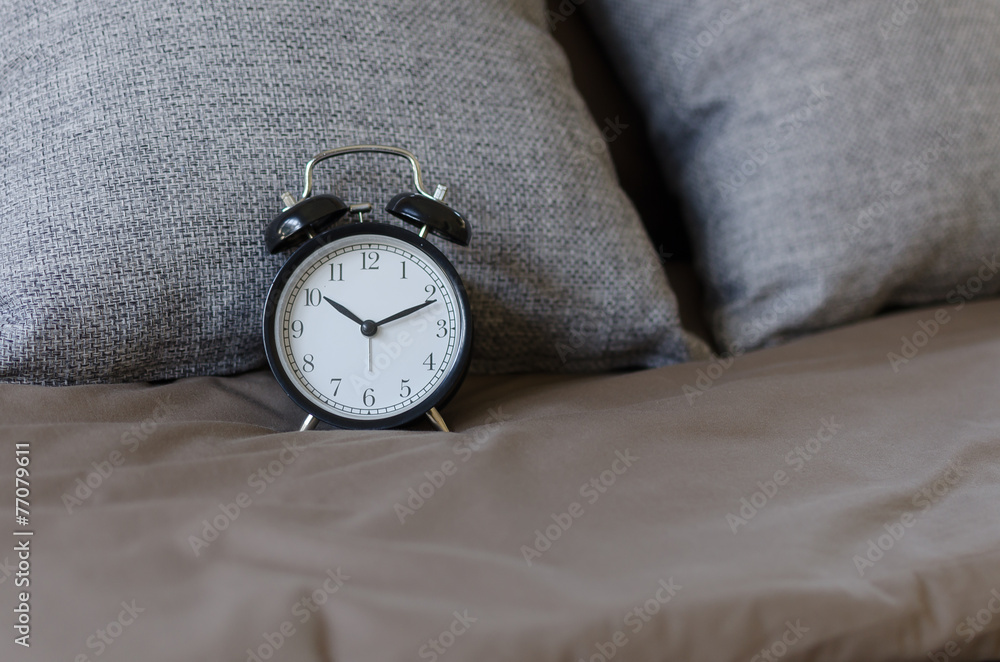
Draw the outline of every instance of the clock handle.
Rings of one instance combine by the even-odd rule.
[[[310,197],[312,190],[312,171],[319,162],[337,156],[355,153],[380,153],[400,156],[408,160],[412,171],[414,184],[418,192],[427,198],[439,199],[444,197],[444,190],[440,194],[440,198],[426,190],[423,185],[420,167],[415,155],[411,152],[401,148],[379,145],[355,145],[328,150],[315,155],[307,164],[305,170],[305,185],[301,199]],[[447,188],[439,186],[438,190]]]
[[[443,432],[451,432],[437,408],[433,407],[425,414],[433,425]],[[320,420],[309,414],[300,426],[299,431],[306,431],[315,429]]]

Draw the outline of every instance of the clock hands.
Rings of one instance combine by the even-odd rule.
[[[340,313],[360,326],[361,333],[368,338],[368,373],[372,372],[372,338],[377,332],[378,328],[382,325],[398,320],[422,309],[436,302],[436,299],[429,300],[390,316],[378,322],[370,320],[363,320],[345,307],[329,298],[324,296],[323,298]]]
[[[432,299],[412,307],[388,317],[376,323],[376,326],[380,326],[387,323],[400,319],[424,308],[436,302],[436,299]]]

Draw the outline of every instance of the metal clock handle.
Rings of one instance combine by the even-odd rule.
[[[402,157],[409,161],[411,168],[415,187],[420,194],[430,199],[443,200],[448,187],[438,185],[433,195],[424,188],[420,167],[416,157],[412,152],[401,148],[379,145],[357,145],[332,149],[319,153],[308,162],[305,169],[305,184],[301,199],[310,197],[312,190],[312,171],[317,164],[327,159],[338,156],[355,153],[378,153],[394,155]]]

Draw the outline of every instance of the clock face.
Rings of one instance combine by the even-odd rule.
[[[364,223],[334,229],[310,240],[289,259],[273,283],[265,310],[265,347],[273,371],[292,399],[314,416],[339,427],[368,428],[392,427],[410,421],[447,399],[464,376],[471,348],[471,330],[467,297],[455,270],[437,249],[411,232],[384,224]]]

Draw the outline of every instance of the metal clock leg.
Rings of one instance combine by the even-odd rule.
[[[426,414],[426,415],[433,425],[443,432],[451,432],[441,415],[435,407],[432,407]]]
[[[451,432],[443,418],[436,408],[431,408],[426,415],[433,425],[443,432]],[[315,429],[319,423],[319,419],[309,414],[300,426],[299,431],[306,431]]]

